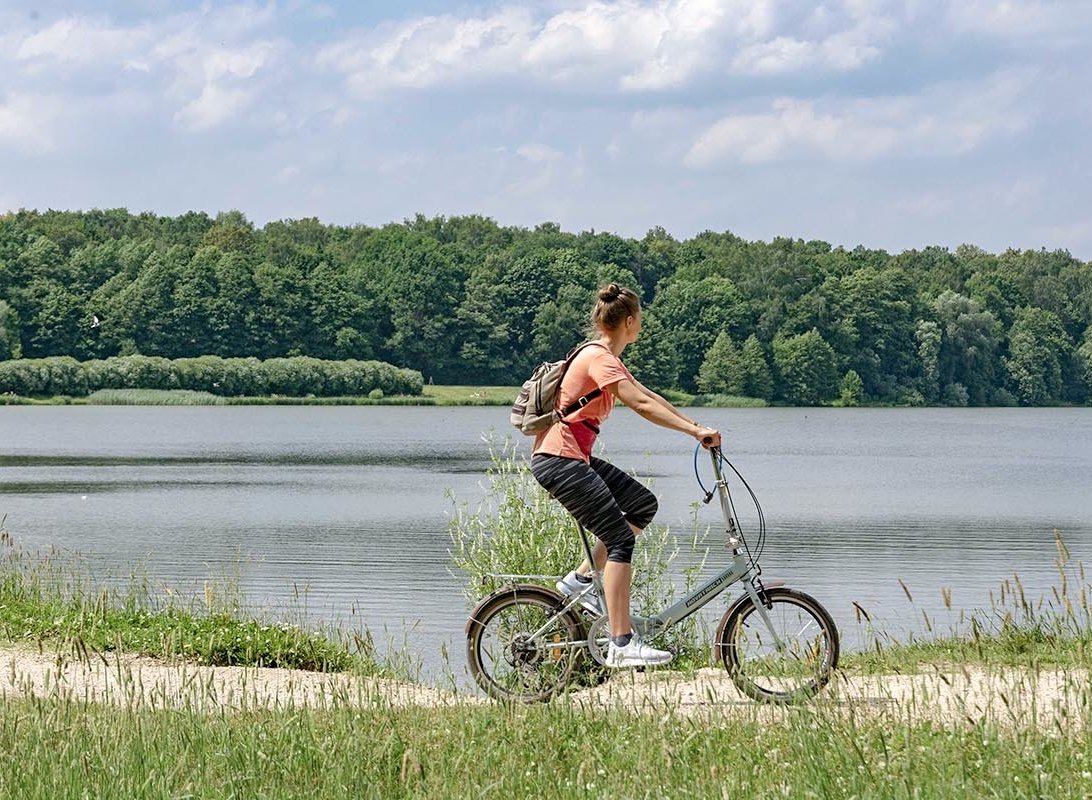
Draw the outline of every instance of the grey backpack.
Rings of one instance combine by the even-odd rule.
[[[598,387],[563,408],[558,407],[561,382],[575,356],[586,347],[595,345],[607,348],[598,342],[589,342],[575,348],[561,361],[543,363],[536,367],[529,379],[524,382],[511,410],[510,419],[512,424],[525,435],[536,435],[583,407],[601,395],[603,391]]]

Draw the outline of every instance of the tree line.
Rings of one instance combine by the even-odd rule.
[[[257,227],[238,212],[170,217],[117,210],[22,212],[0,215],[0,360],[68,356],[83,361],[142,355],[166,358],[377,360],[420,372],[427,382],[463,384],[517,384],[542,360],[558,358],[584,337],[596,287],[611,280],[635,287],[644,298],[644,333],[625,358],[638,379],[657,389],[744,395],[790,404],[857,403],[1008,405],[1088,404],[1092,395],[1092,266],[1063,251],[1010,250],[996,255],[970,245],[891,252],[788,238],[751,242],[728,232],[708,232],[680,241],[658,227],[639,239],[592,231],[570,233],[549,222],[531,229],[499,225],[485,216],[417,218],[379,227],[325,225],[314,219],[284,220]]]

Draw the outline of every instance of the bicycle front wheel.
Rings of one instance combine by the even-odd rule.
[[[837,664],[839,646],[837,630],[828,612],[812,596],[783,587],[764,591],[768,605],[756,605],[747,595],[728,610],[719,626],[716,643],[720,657],[738,689],[747,696],[762,702],[787,704],[811,698],[828,683]]]
[[[528,703],[547,701],[564,691],[573,679],[576,666],[587,644],[580,620],[572,611],[564,611],[560,598],[542,587],[520,586],[503,590],[482,602],[473,612],[467,626],[467,656],[471,674],[482,689],[495,699]]]

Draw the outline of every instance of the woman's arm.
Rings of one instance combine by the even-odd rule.
[[[609,388],[612,394],[624,404],[646,419],[663,427],[686,433],[694,437],[706,447],[720,445],[721,437],[718,431],[688,419],[663,398],[632,380],[624,379],[612,384]]]
[[[691,425],[700,424],[691,420],[684,415],[667,400],[662,396],[646,387],[638,381],[634,380],[635,385],[650,398],[665,408],[671,413]]]

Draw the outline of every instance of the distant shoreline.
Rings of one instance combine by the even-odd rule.
[[[485,406],[502,407],[511,405],[520,388],[519,386],[425,385],[421,395],[308,396],[267,395],[261,396],[224,396],[192,390],[107,389],[94,392],[87,396],[68,396],[30,397],[12,394],[0,394],[0,405],[95,405],[172,406],[248,405],[259,406],[283,405],[302,406]],[[964,406],[876,403],[861,403],[855,406],[842,406],[838,402],[816,406],[792,406],[781,403],[769,403],[762,399],[731,395],[693,394],[677,390],[662,390],[662,394],[676,406],[685,408],[846,407],[875,408],[955,408]],[[1088,406],[1070,404],[1056,404],[1047,406],[1030,406],[1026,408],[1084,408]],[[1015,406],[991,405],[968,407],[983,409]]]
[[[311,405],[320,406],[343,405],[449,406],[510,406],[521,387],[512,386],[425,385],[421,395],[302,397],[276,395],[260,396],[223,396],[188,390],[113,389],[96,391],[85,397],[60,396],[42,397],[26,397],[15,395],[0,395],[0,405],[144,405],[177,406],[230,405]],[[762,407],[767,405],[764,400],[726,395],[694,395],[674,391],[664,393],[678,406],[739,407]]]

